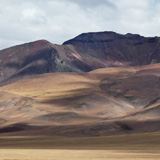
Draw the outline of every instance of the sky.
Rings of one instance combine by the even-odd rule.
[[[124,34],[128,33],[139,34],[145,36],[160,36],[160,0],[0,0],[0,50],[8,47],[33,41],[43,39],[47,40],[55,44],[61,44],[65,41],[74,37],[82,33],[90,32],[109,31],[114,31],[118,33]]]

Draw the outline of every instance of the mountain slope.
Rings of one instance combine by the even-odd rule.
[[[46,41],[42,40],[38,41],[13,47],[1,51],[0,54],[0,72],[0,77],[1,85],[7,84],[15,81],[18,80],[30,77],[33,77],[40,74],[52,72],[68,72],[73,71],[78,72],[82,71],[80,70],[74,66],[69,62],[64,60],[58,53],[55,48],[54,45]]]
[[[65,42],[64,45],[74,46],[75,50],[85,59],[92,60],[94,61],[92,62],[89,61],[90,67],[91,65],[94,70],[95,68],[94,67],[100,68],[100,67],[123,66],[134,66],[145,65],[153,63],[157,63],[160,62],[160,38],[156,37],[151,37],[151,38],[138,35],[134,34],[129,34],[123,35],[112,32],[102,32],[96,33],[92,33],[82,34],[78,36],[71,40]],[[99,61],[99,66],[98,64]]]
[[[97,33],[85,33],[80,35],[75,38],[65,42],[63,45],[55,45],[47,41],[42,40],[21,45],[2,50],[0,52],[0,86],[1,86],[23,79],[46,73],[59,72],[86,72],[94,70],[94,69],[110,67],[131,66],[148,65],[146,64],[159,63],[160,61],[160,38],[156,37],[147,38],[139,35],[129,34],[123,35],[112,32],[99,32]]]
[[[39,134],[43,135],[84,136],[93,135],[91,136],[100,135],[105,135],[125,133],[132,133],[143,132],[160,131],[160,120],[159,116],[160,110],[160,97],[159,99],[160,92],[159,85],[160,65],[158,64],[139,67],[126,67],[100,69],[86,73],[50,73],[19,81],[0,88],[0,113],[1,111],[0,120],[1,126],[0,131],[1,135],[35,135]]]

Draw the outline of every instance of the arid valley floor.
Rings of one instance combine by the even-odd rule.
[[[118,160],[116,159],[125,160],[160,160],[160,135],[159,131],[154,133],[135,134],[127,135],[112,136],[96,137],[75,138],[53,137],[0,137],[0,160],[58,160],[91,160],[89,159],[98,160]]]

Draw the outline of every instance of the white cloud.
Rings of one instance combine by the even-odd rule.
[[[25,1],[21,0],[0,0],[0,49],[13,45],[32,41],[40,39],[45,39],[50,41],[53,43],[63,43],[64,41],[74,37],[83,32],[110,31],[115,31],[121,33],[137,33],[146,36],[160,36],[160,1],[156,0],[89,0],[29,0]]]

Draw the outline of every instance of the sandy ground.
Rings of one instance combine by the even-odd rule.
[[[135,134],[127,135],[121,135],[98,137],[56,137],[0,137],[0,160],[160,160],[160,135],[159,131],[154,133]]]
[[[131,150],[133,151],[128,150],[124,151],[118,150],[65,150],[61,149],[49,150],[36,149],[32,150],[28,149],[0,149],[0,160],[122,160],[159,160],[160,158],[160,153],[154,151],[147,152],[149,151],[145,151]]]

